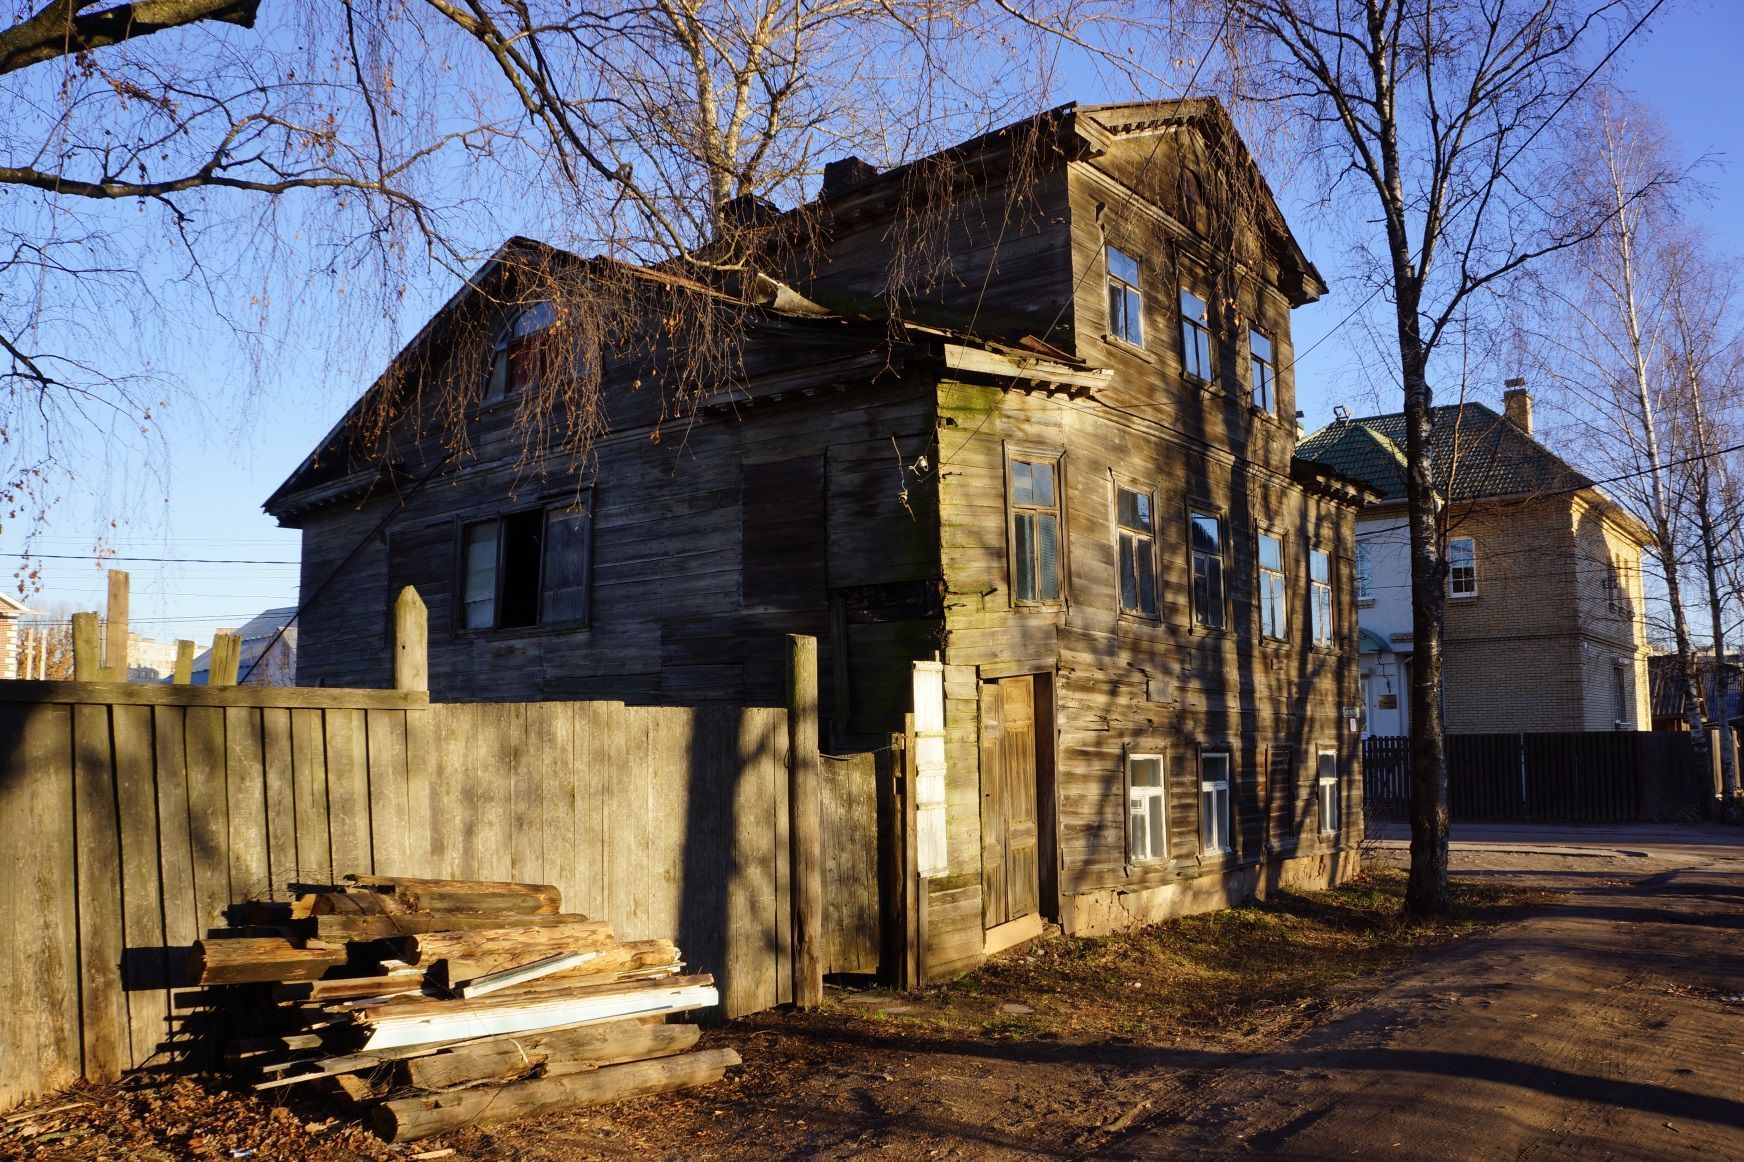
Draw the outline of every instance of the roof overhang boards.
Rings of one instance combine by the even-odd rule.
[[[1006,387],[1037,391],[1050,395],[1064,395],[1073,399],[1089,398],[1094,390],[1110,382],[1113,375],[1112,369],[1070,364],[1040,356],[1011,351],[998,351],[944,341],[941,345],[946,369],[960,374],[983,376],[1004,380]]]
[[[1335,471],[1317,462],[1294,456],[1291,466],[1291,478],[1310,494],[1353,508],[1361,508],[1381,499],[1381,493],[1365,483]]]

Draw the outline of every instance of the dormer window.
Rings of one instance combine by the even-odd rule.
[[[1106,252],[1108,299],[1108,327],[1110,335],[1135,346],[1143,346],[1142,299],[1140,288],[1140,266],[1137,260],[1113,246],[1107,246]]]
[[[524,308],[513,315],[500,334],[494,352],[485,402],[495,402],[537,387],[548,368],[549,344],[544,335],[557,321],[556,311],[550,302],[541,302]]]

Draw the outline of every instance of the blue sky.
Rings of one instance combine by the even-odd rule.
[[[278,528],[258,506],[324,434],[363,385],[313,372],[285,377],[285,387],[255,401],[248,413],[216,419],[173,413],[166,422],[168,480],[129,464],[90,464],[82,475],[103,482],[95,497],[62,501],[34,545],[38,553],[73,555],[77,560],[43,560],[44,590],[26,597],[33,607],[101,608],[104,580],[88,554],[113,514],[127,519],[106,537],[121,557],[167,557],[177,561],[119,560],[133,577],[133,618],[138,632],[162,640],[189,636],[204,646],[217,627],[237,625],[262,609],[297,602],[299,534]],[[1744,254],[1744,90],[1736,53],[1744,41],[1744,5],[1698,2],[1669,7],[1656,26],[1631,46],[1623,68],[1623,83],[1662,110],[1686,156],[1709,155],[1719,165],[1707,175],[1714,197],[1698,213],[1722,244]],[[1319,235],[1323,225],[1293,208],[1289,190],[1282,197],[1305,246],[1334,288],[1324,300],[1296,313],[1294,328],[1298,351],[1313,349],[1297,364],[1298,404],[1310,429],[1330,419],[1333,405],[1344,401],[1359,413],[1370,406],[1357,389],[1355,327],[1327,336],[1366,292],[1346,293],[1342,248]],[[192,344],[157,356],[194,384],[237,373],[229,366],[207,366],[205,350]],[[14,567],[23,528],[14,521],[0,535],[0,554]],[[303,367],[319,368],[329,362],[321,334],[309,334]],[[1067,96],[1087,101],[1128,95],[1083,90]],[[424,297],[439,302],[453,287],[432,285]],[[205,564],[192,558],[220,559],[229,563]]]

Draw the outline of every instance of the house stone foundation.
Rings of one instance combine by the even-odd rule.
[[[1351,880],[1360,869],[1360,854],[1355,847],[1238,867],[1137,890],[1107,889],[1069,896],[1061,901],[1061,926],[1067,934],[1077,936],[1106,935],[1172,918],[1241,905],[1279,891],[1308,891],[1329,889]]]

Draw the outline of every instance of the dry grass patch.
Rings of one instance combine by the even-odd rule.
[[[1550,894],[1489,883],[1456,882],[1453,887],[1458,912],[1452,922],[1409,926],[1400,919],[1406,877],[1394,870],[1378,868],[1333,891],[1281,894],[1265,902],[1177,919],[1103,938],[1057,938],[1039,942],[1020,954],[989,963],[971,975],[923,993],[914,1011],[892,1015],[895,1020],[1013,1039],[1126,1040],[1151,1045],[1272,1033],[1333,1003],[1341,987],[1400,966],[1427,949],[1487,927],[1510,912],[1549,900]]]

